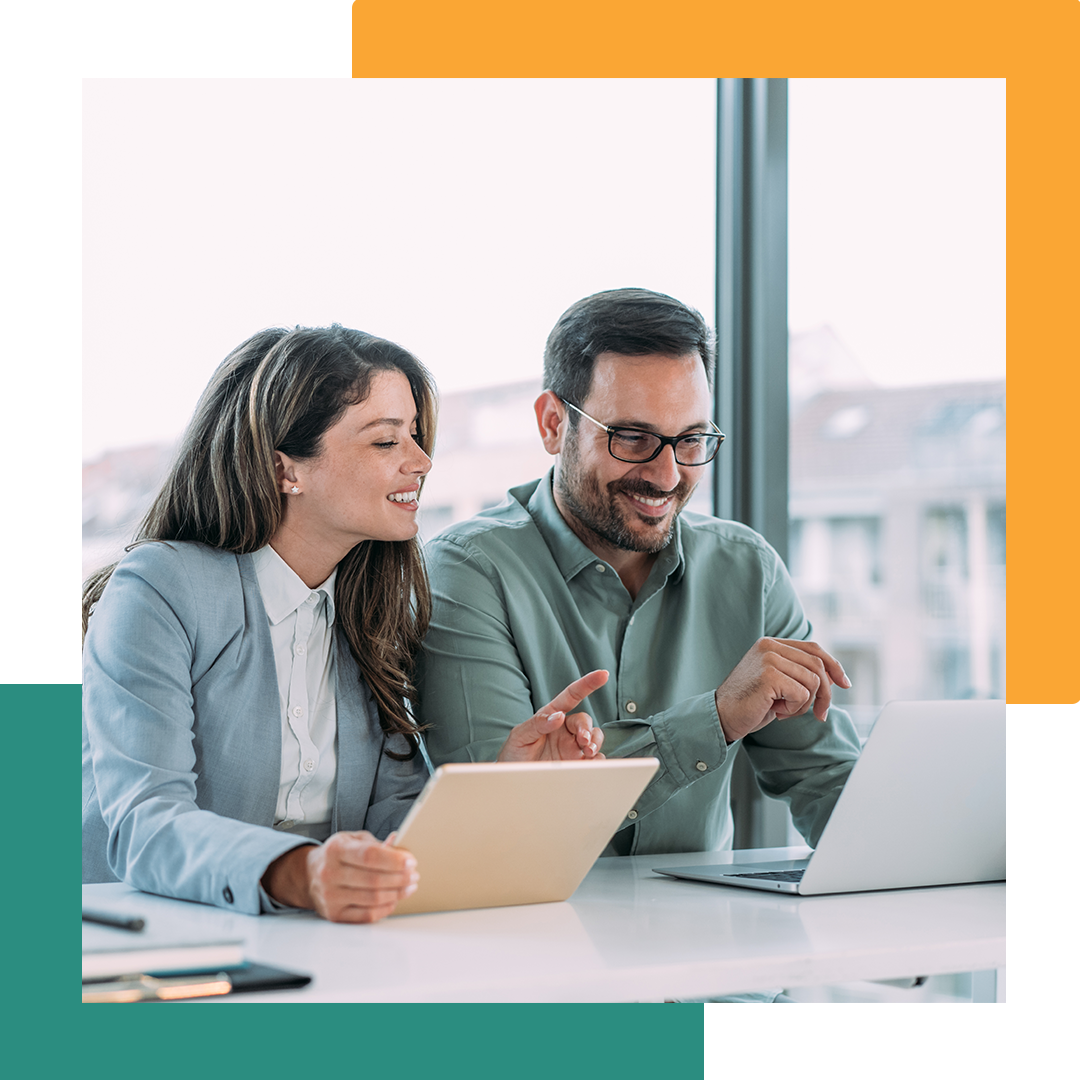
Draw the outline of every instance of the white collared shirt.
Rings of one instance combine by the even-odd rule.
[[[331,822],[336,776],[336,667],[333,640],[335,570],[315,591],[309,588],[269,545],[252,554],[260,590],[269,622],[281,704],[281,771],[274,826],[283,829]]]

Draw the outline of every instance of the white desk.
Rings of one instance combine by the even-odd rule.
[[[155,932],[174,925],[178,933],[245,940],[249,958],[314,975],[314,982],[304,990],[245,995],[224,1001],[624,1001],[698,997],[753,990],[1003,968],[1005,964],[1005,885],[979,885],[805,898],[676,881],[652,874],[651,867],[732,861],[732,852],[600,859],[568,903],[396,917],[371,926],[334,925],[307,914],[276,917],[239,915],[222,909],[145,895],[119,884],[83,886],[85,905],[142,914]],[[762,859],[802,857],[807,848],[777,848],[754,853]]]

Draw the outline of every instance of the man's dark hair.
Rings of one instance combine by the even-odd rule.
[[[700,312],[667,295],[640,288],[624,288],[597,293],[576,302],[561,315],[547,339],[544,358],[544,386],[563,399],[580,406],[590,392],[596,358],[602,353],[610,352],[627,356],[661,355],[675,357],[697,352],[703,363],[710,388],[713,377],[712,335]]]

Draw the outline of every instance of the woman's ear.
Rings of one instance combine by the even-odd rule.
[[[297,476],[295,464],[291,458],[279,451],[274,450],[274,458],[276,482],[280,493],[288,495],[296,495],[302,492]]]
[[[543,445],[549,454],[558,456],[562,451],[566,427],[566,410],[558,396],[552,390],[545,390],[535,402],[534,408]]]

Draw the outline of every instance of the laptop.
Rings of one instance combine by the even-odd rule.
[[[445,764],[435,771],[399,829],[395,846],[409,850],[417,858],[420,881],[416,892],[398,904],[393,915],[563,901],[573,893],[624,820],[660,765],[655,757],[592,761]]]
[[[1005,701],[889,702],[880,715],[809,859],[655,868],[656,873],[687,880],[806,895],[1005,881]]]

